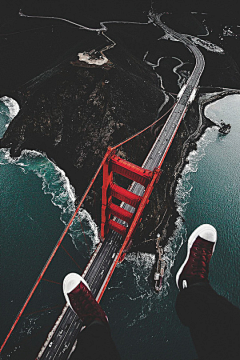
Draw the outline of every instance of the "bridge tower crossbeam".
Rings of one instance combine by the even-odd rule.
[[[128,240],[124,247],[127,248],[132,235],[141,220],[141,216],[144,209],[149,200],[151,194],[155,184],[159,179],[161,172],[160,168],[157,168],[153,171],[145,169],[121,158],[114,153],[110,147],[109,150],[109,155],[103,166],[102,206],[101,213],[101,236],[104,240],[110,229],[113,230]],[[113,175],[114,173],[118,174],[144,186],[145,190],[143,196],[139,196],[128,190],[116,184],[113,180]],[[119,199],[123,203],[119,206],[113,202],[113,198]],[[123,204],[129,204],[128,209],[124,208]]]

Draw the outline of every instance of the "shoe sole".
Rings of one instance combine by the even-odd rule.
[[[188,240],[187,250],[187,254],[185,259],[183,263],[179,269],[176,275],[176,284],[179,290],[179,284],[178,286],[180,276],[183,270],[183,269],[187,262],[189,258],[191,248],[194,242],[199,235],[204,231],[208,231],[210,230],[214,232],[215,234],[215,241],[214,241],[206,240],[210,242],[214,242],[214,244],[212,254],[213,254],[215,249],[217,238],[217,232],[215,228],[212,225],[208,224],[203,224],[201,225],[193,231]]]
[[[73,309],[70,303],[70,301],[68,295],[72,290],[76,288],[76,286],[80,284],[81,282],[87,287],[89,291],[91,291],[88,284],[87,283],[84,279],[83,277],[76,273],[70,273],[64,278],[63,283],[63,291],[66,301],[71,308]]]

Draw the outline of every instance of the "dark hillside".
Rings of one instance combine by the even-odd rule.
[[[1,13],[0,32],[0,45],[2,50],[0,54],[0,95],[10,95],[19,102],[21,109],[19,113],[10,125],[1,141],[1,147],[10,147],[12,156],[19,156],[23,149],[34,149],[45,152],[61,168],[65,171],[78,195],[82,194],[99,164],[108,146],[118,143],[154,121],[158,115],[159,107],[167,100],[161,114],[171,107],[176,98],[171,92],[177,93],[190,74],[194,65],[194,58],[189,50],[179,42],[163,39],[164,32],[151,24],[109,24],[107,33],[118,45],[105,53],[109,60],[105,66],[90,66],[77,60],[77,53],[105,47],[109,42],[96,32],[81,30],[58,20],[34,19],[19,17],[18,12],[20,8],[28,14],[55,16],[63,16],[91,27],[98,27],[101,20],[126,20],[144,22],[148,21],[147,14],[150,7],[149,0],[141,3],[121,1],[103,5],[102,1],[19,1],[14,5],[8,5],[5,9],[5,18]],[[143,222],[135,237],[140,243],[159,232],[167,239],[172,233],[177,214],[174,202],[174,189],[188,153],[195,145],[196,140],[210,123],[206,119],[199,129],[199,115],[198,100],[194,101],[181,125],[164,163],[161,180],[152,197]],[[230,38],[223,36],[223,25],[230,19],[218,13],[192,15],[182,7],[178,17],[176,11],[179,6],[176,1],[162,1],[158,12],[175,10],[173,15],[163,15],[166,22],[178,31],[204,35],[205,24],[209,31],[209,35],[201,37],[225,48],[225,54],[216,53],[199,46],[205,58],[206,66],[200,83],[202,87],[222,87],[239,88],[240,76],[238,67],[240,59],[239,51],[234,48],[239,41],[238,37]],[[164,118],[157,126],[121,149],[121,156],[137,164],[141,165],[165,120]],[[101,183],[99,179],[94,192],[89,196],[87,206],[91,213],[93,208],[93,197],[100,201]],[[141,250],[154,252],[155,244],[152,242],[141,246]],[[157,65],[154,70],[142,60],[145,55],[146,62]],[[165,213],[165,217],[160,229],[158,225]],[[194,6],[198,3],[192,2],[191,10],[196,11]],[[182,5],[190,3],[186,0]]]

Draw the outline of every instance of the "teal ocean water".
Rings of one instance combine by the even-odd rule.
[[[46,261],[74,211],[75,193],[64,173],[43,154],[33,151],[24,151],[21,157],[17,159],[10,159],[9,149],[0,149],[0,194],[1,208],[0,224],[1,234],[0,238],[1,250],[1,287],[0,292],[1,302],[0,321],[1,325],[0,334],[0,339],[2,343]],[[35,353],[51,328],[64,304],[64,300],[60,285],[53,282],[61,283],[65,275],[71,271],[80,271],[86,266],[89,256],[89,252],[93,251],[96,242],[97,228],[90,216],[85,210],[80,215],[86,238],[82,234],[81,226],[79,220],[74,221],[68,236],[64,239],[63,246],[79,265],[77,266],[65,252],[60,247],[44,277],[52,282],[42,281],[10,339],[5,350],[15,355],[21,346],[27,344],[29,338],[32,345],[36,339],[36,346]],[[19,108],[15,101],[4,97],[0,103],[0,136],[2,136],[11,120],[16,114]],[[29,312],[34,314],[28,316]],[[15,359],[19,359],[18,354]],[[55,307],[51,310],[46,310]]]
[[[240,306],[239,259],[238,222],[240,213],[239,180],[240,176],[239,159],[240,145],[239,141],[240,129],[240,95],[230,95],[205,107],[207,116],[219,122],[219,118],[232,125],[232,131],[226,136],[221,136],[216,127],[207,130],[198,143],[197,150],[192,152],[177,187],[176,198],[183,220],[177,219],[177,230],[170,240],[164,256],[168,264],[162,293],[157,294],[153,291],[149,274],[155,258],[147,254],[132,254],[127,256],[125,261],[117,267],[102,301],[102,305],[109,318],[113,337],[121,353],[123,359],[153,360],[194,359],[196,355],[187,329],[181,325],[175,312],[174,306],[177,290],[175,283],[175,275],[185,256],[186,241],[193,229],[202,223],[210,223],[218,229],[218,244],[211,264],[210,279],[212,286],[236,305]],[[46,260],[73,212],[75,195],[64,173],[44,155],[36,152],[24,151],[20,159],[12,160],[7,149],[1,149],[0,153],[1,215],[0,221],[1,237],[1,325],[0,338],[2,342]],[[23,357],[18,356],[19,351],[28,343],[36,354],[60,311],[64,301],[59,284],[42,281],[19,324],[7,344],[6,351],[12,359],[33,359],[27,354]],[[77,220],[63,245],[83,270],[89,256],[88,248]],[[45,279],[60,283],[65,275],[71,271],[81,272],[61,248],[46,274]],[[18,111],[18,105],[11,99],[3,98],[0,104],[0,131],[2,136],[8,124]],[[89,214],[82,212],[81,217],[89,246],[93,250],[96,243],[97,229]]]

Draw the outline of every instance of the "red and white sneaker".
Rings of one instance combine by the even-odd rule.
[[[186,288],[193,284],[201,282],[208,282],[209,263],[215,249],[217,238],[217,232],[215,228],[211,225],[207,224],[203,224],[194,230],[188,240],[187,251],[187,255],[183,263],[178,271],[176,275],[176,281],[177,287],[181,290]]]
[[[67,302],[70,306],[76,313],[83,322],[84,325],[87,326],[94,321],[97,320],[102,322],[108,324],[108,319],[105,313],[101,307],[97,302],[93,296],[87,283],[79,274],[74,273],[70,273],[64,278],[63,283],[63,292]]]

